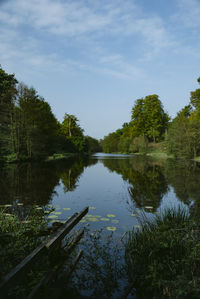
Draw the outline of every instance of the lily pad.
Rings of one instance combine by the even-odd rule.
[[[78,222],[84,223],[87,221],[84,219],[83,219]]]
[[[88,221],[95,222],[100,221],[98,219],[94,217],[89,217],[91,218],[87,218]]]
[[[119,223],[119,220],[114,219],[114,220],[111,221],[111,222],[116,224]]]
[[[63,208],[63,210],[71,210],[71,208]]]
[[[145,206],[146,209],[153,209],[153,207],[151,206]]]
[[[53,211],[52,213],[56,215],[59,215],[63,213],[61,212]]]
[[[134,228],[141,228],[141,226],[139,225],[134,225]]]
[[[57,218],[59,216],[55,215],[49,215],[48,218],[53,219],[53,218]]]
[[[136,217],[140,217],[136,214],[131,214],[131,216]]]
[[[36,207],[37,210],[42,210],[42,207]]]
[[[107,227],[107,230],[111,231],[115,231],[116,229],[116,227]]]
[[[60,224],[60,221],[56,220],[51,220],[50,223],[54,223],[59,222]]]
[[[100,218],[101,221],[109,221],[111,219],[107,218]]]
[[[91,210],[95,210],[96,208],[97,207],[92,207],[94,206],[88,208]]]
[[[114,218],[116,216],[113,214],[107,214],[107,217]]]
[[[17,203],[18,206],[23,206],[23,203]]]

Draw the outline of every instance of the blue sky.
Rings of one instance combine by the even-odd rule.
[[[17,79],[34,88],[49,102],[56,117],[61,121],[65,113],[73,114],[77,116],[86,134],[96,138],[100,138],[121,127],[124,122],[130,121],[131,111],[135,100],[150,94],[158,94],[167,112],[172,117],[189,102],[190,91],[198,89],[197,79],[200,75],[200,0],[72,0],[0,0],[0,64],[7,73],[15,73]]]

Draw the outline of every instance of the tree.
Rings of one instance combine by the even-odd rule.
[[[101,152],[102,150],[102,149],[98,140],[89,136],[86,136],[85,139],[86,140],[87,152],[95,153],[96,152]]]
[[[187,105],[179,112],[177,114],[176,118],[172,122],[170,126],[168,137],[168,147],[169,153],[171,153],[178,157],[193,158],[200,154],[200,118],[198,117],[197,110],[192,110],[192,105]]]
[[[105,153],[109,153],[118,152],[118,145],[120,140],[120,136],[121,134],[118,129],[118,133],[117,131],[109,134],[108,136],[105,136],[102,142],[102,146],[103,150]]]
[[[17,92],[16,87],[17,81],[15,78],[14,74],[9,75],[0,67],[0,155],[7,154],[12,151],[12,144],[11,133],[13,114],[14,105]]]
[[[17,149],[17,155],[24,155],[30,158],[36,158],[50,154],[54,152],[56,137],[58,133],[59,128],[58,123],[56,119],[51,110],[50,106],[43,98],[39,96],[34,88],[30,88],[25,85],[21,83],[18,89],[18,104],[16,118],[16,144],[18,144]]]
[[[145,136],[151,141],[155,142],[163,139],[165,131],[168,126],[169,116],[165,113],[161,102],[157,94],[147,96],[143,99],[138,99],[135,104],[132,110],[132,118],[131,122],[132,128],[132,137]]]
[[[192,106],[196,109],[200,110],[200,88],[198,89],[197,89],[189,94],[191,95],[190,98],[190,102]],[[200,85],[200,76],[197,80],[197,81]]]
[[[79,121],[76,116],[72,115],[66,113],[64,117],[64,119],[61,126],[61,130],[64,135],[70,137],[83,137],[83,129],[79,126],[78,121]]]
[[[86,146],[87,148],[86,141],[83,134],[83,130],[79,125],[78,123],[79,121],[76,116],[65,113],[64,119],[61,125],[61,133],[63,136],[65,141],[65,145],[64,147],[66,151],[70,152],[82,152],[86,151]]]

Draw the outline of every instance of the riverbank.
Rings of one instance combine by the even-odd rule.
[[[174,159],[175,157],[167,152],[167,142],[163,141],[164,142],[154,143],[149,143],[147,147],[143,149],[139,150],[139,152],[128,152],[130,153],[124,152],[113,152],[112,154],[127,154],[131,156],[134,155],[143,155],[150,156],[157,159]],[[199,160],[200,162],[200,158],[199,156]]]
[[[175,158],[174,155],[168,153],[167,148],[167,142],[165,141],[157,143],[149,143],[148,146],[146,153],[147,156],[150,156],[154,158],[161,159],[173,159]]]
[[[47,162],[59,160],[64,160],[76,157],[80,155],[89,155],[85,153],[54,153],[53,155],[46,157],[38,157],[37,159],[33,159],[25,156],[23,156],[19,158],[17,158],[15,154],[10,155],[6,156],[4,156],[1,160],[2,163],[8,163],[8,164],[24,162],[32,162],[36,161]]]

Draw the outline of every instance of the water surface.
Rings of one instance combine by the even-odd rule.
[[[186,208],[191,207],[197,211],[199,208],[199,195],[200,167],[198,163],[169,160],[153,160],[147,157],[123,155],[97,154],[89,158],[81,158],[43,163],[27,163],[2,167],[0,175],[0,205],[11,204],[22,210],[28,206],[34,205],[47,211],[54,209],[47,217],[50,223],[57,221],[64,221],[75,212],[82,210],[84,207],[89,206],[89,213],[83,220],[81,224],[83,226],[88,225],[92,229],[104,228],[108,231],[114,231],[116,238],[121,236],[125,232],[133,228],[139,228],[141,217],[152,217],[155,213],[159,213],[168,207],[173,207],[182,206]]]

